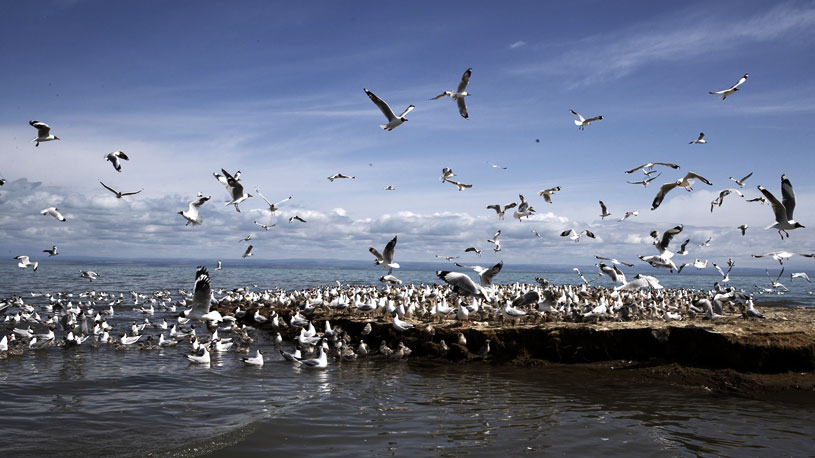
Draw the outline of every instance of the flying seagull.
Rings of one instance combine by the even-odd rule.
[[[721,190],[718,197],[711,202],[711,211],[712,213],[714,208],[717,204],[720,208],[723,202],[723,201],[726,196],[732,193],[737,195],[743,198],[744,196],[738,189],[732,188]]]
[[[477,254],[479,256],[481,256],[482,250],[479,249],[475,247],[469,247],[464,250],[466,252],[473,252]]]
[[[491,288],[493,285],[493,279],[501,270],[503,266],[503,261],[501,261],[489,268],[481,266],[470,266],[464,265],[457,263],[455,265],[462,268],[469,268],[474,270],[479,276],[480,282],[480,286],[487,288]]]
[[[620,218],[619,221],[623,221],[628,218],[634,216],[638,216],[638,211],[636,210],[634,211],[626,211],[623,217]]]
[[[587,229],[585,229],[579,233],[572,229],[561,232],[560,237],[568,237],[577,243],[583,235],[585,235],[590,238],[595,239],[595,235]]]
[[[652,211],[659,207],[667,193],[677,187],[682,187],[689,191],[691,191],[696,179],[708,185],[713,185],[710,181],[703,177],[693,172],[688,172],[683,178],[679,179],[674,182],[663,184],[660,188],[652,203]]]
[[[552,202],[551,196],[556,192],[561,190],[560,186],[555,186],[557,187],[550,188],[543,190],[539,191],[539,195],[544,198],[544,200],[548,203],[552,203]]]
[[[295,216],[290,217],[288,221],[291,223],[296,220],[297,221],[299,221],[303,223],[306,223],[307,221],[298,215],[293,215]]]
[[[497,252],[501,251],[501,244],[499,238],[501,234],[501,230],[498,230],[494,235],[492,239],[488,239],[487,242],[495,245],[493,251],[497,253]],[[480,257],[480,252],[479,255]]]
[[[529,217],[535,212],[535,208],[531,207],[523,195],[519,194],[520,203],[517,208],[519,208],[513,213],[513,217],[520,221],[522,217]]]
[[[689,142],[689,144],[706,144],[707,142],[704,138],[704,132],[700,132],[700,133],[697,139],[694,140]]]
[[[201,206],[209,200],[210,200],[211,196],[204,196],[199,193],[199,195],[197,199],[190,202],[186,211],[179,211],[178,214],[182,215],[185,219],[187,221],[186,225],[201,225],[202,220],[199,216],[199,210]]]
[[[460,114],[463,118],[468,119],[468,114],[465,102],[465,97],[471,95],[465,90],[469,82],[472,71],[470,67],[464,73],[456,91],[445,91],[429,100],[435,100],[447,96],[457,102]]]
[[[447,181],[450,178],[457,175],[452,171],[452,169],[446,167],[442,169],[442,173],[441,180],[443,182]]]
[[[50,126],[42,122],[33,120],[28,122],[30,125],[37,129],[37,137],[31,141],[36,142],[35,146],[39,146],[39,143],[49,141],[56,140],[60,140],[59,138],[51,134],[50,133]]]
[[[394,263],[393,260],[394,252],[397,241],[397,236],[393,236],[395,237],[387,243],[382,253],[381,253],[371,246],[368,251],[376,257],[375,265],[381,265],[385,268],[392,269],[400,267],[398,263]]]
[[[753,172],[751,172],[748,174],[740,179],[735,179],[733,176],[729,177],[729,179],[735,182],[739,187],[743,187],[745,186],[744,182],[749,178],[752,176]]]
[[[491,205],[487,205],[486,208],[495,210],[498,216],[499,220],[504,219],[505,213],[508,210],[514,208],[517,204],[513,202],[503,206],[503,208],[498,204]]]
[[[20,255],[13,258],[19,261],[17,265],[19,268],[24,269],[30,266],[32,267],[34,272],[36,272],[38,268],[38,262],[34,262],[30,261],[29,256]]]
[[[341,173],[337,173],[333,175],[326,178],[331,182],[332,182],[336,179],[354,179],[357,177],[353,176],[347,176]]]
[[[764,229],[772,228],[777,229],[783,241],[784,233],[788,239],[790,234],[787,231],[806,227],[793,220],[793,213],[796,203],[795,195],[791,183],[783,173],[781,179],[782,202],[779,202],[777,198],[770,192],[761,186],[757,187],[771,204],[775,217],[776,222]]]
[[[638,256],[642,261],[646,262],[654,267],[661,268],[666,268],[672,271],[678,269],[674,262],[671,259],[675,254],[667,249],[673,237],[683,230],[683,225],[678,225],[664,232],[661,238],[658,237],[658,233],[654,231],[650,234],[656,239],[654,244],[660,254],[657,256]]]
[[[112,165],[117,172],[121,172],[122,168],[120,160],[129,160],[129,158],[124,152],[120,151],[116,151],[107,154],[103,157],[108,161],[110,161]]]
[[[644,186],[642,187],[647,187],[648,184],[656,179],[660,176],[661,176],[661,171],[660,173],[652,177],[643,179],[643,180],[633,182],[629,181],[626,182],[629,184],[639,184]]]
[[[460,296],[480,297],[487,301],[489,301],[487,290],[483,287],[475,282],[467,275],[459,272],[443,271],[436,271],[436,276],[453,287],[453,292]]]
[[[408,121],[408,119],[403,117],[416,107],[413,105],[409,105],[404,112],[397,117],[388,105],[388,104],[371,92],[364,88],[364,91],[369,97],[379,108],[388,120],[388,123],[379,126],[384,130],[390,131],[402,124],[404,122]]]
[[[745,235],[746,231],[747,230],[749,226],[745,224],[743,224],[737,227],[741,232],[743,237]]]
[[[244,259],[248,257],[253,255],[252,251],[253,249],[253,245],[249,245],[242,256]]]
[[[256,189],[256,193],[266,202],[269,207],[269,210],[271,214],[275,214],[275,212],[279,209],[279,205],[287,201],[292,199],[292,195],[276,203],[271,202]]]
[[[600,200],[599,203],[601,207],[601,219],[603,219],[606,217],[611,216],[611,213],[608,212],[607,209],[606,205],[604,204],[602,200]]]
[[[217,322],[222,321],[222,315],[216,310],[210,311],[212,301],[211,280],[206,267],[200,266],[196,269],[192,306],[190,310],[186,312],[186,317],[190,319],[209,322]]]
[[[245,200],[253,196],[252,195],[244,192],[243,186],[237,178],[237,173],[234,177],[223,169],[221,169],[222,175],[221,177],[216,173],[212,174],[221,182],[226,181],[225,187],[230,195],[232,200],[224,204],[227,206],[233,204],[237,212],[240,212],[238,205]]]
[[[43,215],[49,215],[55,218],[60,221],[64,222],[67,221],[65,217],[60,213],[56,207],[50,207],[41,211],[42,216]]]
[[[580,130],[584,130],[585,126],[588,126],[590,123],[604,119],[603,116],[597,116],[590,118],[586,119],[581,115],[573,110],[569,111],[579,118],[573,122],[577,125]]]
[[[815,257],[815,254],[811,253],[793,253],[785,251],[775,251],[777,252],[772,252],[761,255],[751,255],[752,257],[757,258],[770,257],[777,261],[782,265],[784,261],[785,261],[796,255],[811,258]]]
[[[118,199],[120,199],[125,196],[134,195],[138,194],[143,191],[143,189],[138,191],[132,192],[121,192],[114,189],[105,184],[100,180],[100,184],[106,189],[113,193],[117,198]]]
[[[598,255],[595,255],[595,258],[599,260],[607,260],[612,262],[612,264],[617,265],[624,265],[630,267],[634,267],[634,264],[631,264],[619,261],[617,259],[613,258],[602,257]]]
[[[458,187],[458,190],[461,191],[464,189],[472,188],[472,184],[466,184],[456,181],[448,179],[446,181]]]
[[[49,250],[47,249],[42,251],[49,254],[49,257],[56,256],[59,254],[57,250],[57,246],[55,245]]]
[[[384,190],[389,191],[393,191],[395,190],[394,186],[390,185],[389,185],[385,187]]]
[[[639,166],[624,172],[630,174],[638,170],[645,168],[651,170],[656,166],[660,165],[668,167],[675,169],[680,169],[679,165],[667,163],[659,162],[651,162]]]
[[[714,95],[720,95],[722,100],[724,100],[730,95],[739,90],[738,86],[742,85],[748,78],[748,74],[744,74],[739,80],[739,81],[729,88],[719,91],[709,91],[709,94]]]
[[[276,226],[276,224],[267,225],[257,222],[259,221],[254,221],[254,224],[259,226],[265,230],[267,231],[271,228]]]

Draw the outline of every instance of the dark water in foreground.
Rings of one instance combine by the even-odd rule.
[[[568,367],[514,368],[475,363],[465,365],[410,361],[390,362],[379,359],[329,364],[328,370],[312,371],[295,367],[280,358],[267,339],[252,347],[267,350],[266,364],[263,368],[244,367],[234,351],[215,356],[211,367],[192,366],[183,358],[186,346],[155,351],[117,350],[107,347],[49,348],[0,361],[0,456],[186,456],[204,454],[216,456],[345,456],[357,454],[382,456],[537,455],[543,454],[640,456],[707,455],[725,456],[810,455],[815,448],[811,401],[765,401],[676,389],[665,384],[633,384],[626,378],[587,376],[585,371]],[[51,266],[34,277],[28,272],[0,269],[0,297],[32,291],[72,291],[141,292],[192,287],[192,270],[182,267],[109,266],[97,268],[101,278],[92,284],[77,278],[79,266]],[[301,287],[328,283],[334,280],[370,282],[379,271],[345,271],[257,269],[230,269],[212,274],[215,289],[255,283],[262,287]],[[128,296],[112,320],[119,329],[134,320],[143,321],[146,316],[133,311]],[[425,273],[402,273],[407,281],[433,281]],[[782,299],[797,297],[804,306],[811,297],[805,288]],[[502,273],[500,279],[507,282],[535,274]],[[546,275],[552,282],[574,281],[571,274]],[[682,276],[707,288],[712,277]],[[151,323],[174,315],[169,312],[156,312]],[[39,306],[45,299],[28,297],[25,302]],[[0,328],[0,336],[8,333],[7,324]],[[108,308],[103,301],[96,308]]]

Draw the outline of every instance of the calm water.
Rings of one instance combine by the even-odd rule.
[[[107,456],[162,455],[266,456],[278,452],[296,456],[405,455],[519,455],[549,453],[579,455],[710,455],[733,456],[808,455],[815,446],[810,416],[815,406],[807,402],[772,402],[678,390],[661,385],[633,386],[623,379],[587,377],[580,370],[562,366],[524,369],[477,364],[443,365],[428,362],[371,360],[330,365],[326,371],[305,371],[282,360],[267,340],[261,337],[259,346],[268,352],[264,368],[244,367],[234,352],[215,356],[211,368],[190,365],[183,357],[186,346],[155,351],[116,351],[108,347],[51,348],[0,361],[0,456],[42,456],[46,451],[61,456]],[[194,267],[50,265],[34,273],[6,266],[0,267],[0,298],[23,293],[28,304],[43,304],[43,298],[30,298],[28,291],[115,292],[191,289]],[[229,268],[212,272],[215,289],[252,285],[287,288],[318,286],[335,281],[369,283],[380,274],[380,270],[268,269]],[[757,302],[780,301],[800,306],[813,306],[809,289],[787,278],[790,294],[759,297]],[[664,285],[709,288],[716,276],[660,276]],[[129,295],[112,320],[119,328],[135,319],[141,321],[146,317],[130,310]],[[402,272],[398,275],[407,282],[434,282],[433,272]],[[539,273],[501,272],[501,282],[530,281]],[[741,287],[767,283],[766,277],[735,277],[732,284]],[[572,273],[543,275],[553,283],[573,282],[578,278]],[[101,276],[93,284],[78,277],[80,268],[96,270]],[[157,312],[150,321],[172,316],[171,312]]]

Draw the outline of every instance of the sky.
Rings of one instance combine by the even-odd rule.
[[[396,261],[434,261],[435,255],[460,256],[463,262],[588,265],[597,254],[634,262],[637,255],[657,254],[648,233],[685,225],[674,244],[691,238],[686,262],[698,257],[722,264],[731,256],[740,267],[778,268],[776,261],[750,257],[777,250],[815,252],[815,200],[813,146],[815,142],[815,2],[581,2],[580,6],[531,1],[503,2],[121,2],[44,0],[5,3],[0,20],[0,103],[0,176],[8,181],[0,189],[0,253],[10,258],[24,253],[42,261],[41,251],[56,244],[65,257],[239,259],[251,232],[255,259],[298,258],[372,260],[367,247],[381,248],[397,235]],[[752,171],[742,191],[747,198],[758,197],[757,184],[780,196],[780,175],[787,174],[798,197],[794,218],[806,226],[784,240],[766,227],[774,222],[772,208],[731,195],[711,213],[710,203],[718,193]],[[239,214],[229,205],[225,188],[212,175],[221,169],[242,171],[241,182],[252,195],[257,189],[273,202],[293,196],[274,217],[257,196],[245,201]],[[670,192],[658,210],[649,209],[659,185],[682,177],[692,170],[714,183]],[[369,89],[399,112],[414,103],[408,122],[387,133],[378,127],[386,119],[362,90]],[[515,202],[522,193],[537,212],[529,220],[500,219],[485,205]],[[681,170],[660,168],[662,175],[646,188],[626,183],[644,176],[622,172],[651,160],[677,163]],[[463,119],[451,99],[429,100],[438,93],[455,89],[466,69],[472,68],[467,101],[470,119]],[[199,191],[213,198],[201,208],[202,226],[187,226],[179,214]],[[30,120],[46,121],[61,140],[34,145]],[[474,186],[463,191],[440,181],[442,167],[451,167],[460,181]],[[597,237],[576,243],[558,234],[569,228],[591,230]],[[746,72],[749,80],[725,101],[707,93],[730,87]],[[604,119],[578,131],[569,109]],[[118,149],[130,157],[119,174],[103,156]],[[100,180],[119,190],[144,192],[120,200],[101,187]],[[64,224],[39,212],[54,205],[69,219]],[[503,250],[496,254],[486,241],[500,228]],[[547,204],[537,191],[556,186],[563,188]],[[811,269],[813,259],[795,257],[788,265]],[[612,216],[601,221],[598,200],[604,200]],[[357,178],[330,182],[325,177],[340,172]],[[485,250],[480,259],[462,250],[471,245]],[[704,130],[708,144],[689,145]],[[619,216],[635,209],[639,214],[620,223]],[[287,223],[296,213],[308,223]],[[266,232],[252,222],[277,225]],[[661,273],[643,263],[643,272]],[[745,237],[735,227],[748,224]]]

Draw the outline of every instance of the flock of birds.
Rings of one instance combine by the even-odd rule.
[[[274,341],[279,348],[283,343],[282,332],[297,343],[297,352],[280,351],[281,357],[304,367],[325,368],[328,354],[348,360],[372,353],[362,334],[353,336],[325,321],[318,333],[311,318],[353,315],[382,317],[372,323],[388,323],[401,333],[416,329],[432,338],[432,322],[454,319],[461,323],[572,321],[656,319],[681,320],[699,316],[714,320],[731,311],[750,318],[761,318],[750,293],[727,286],[734,263],[729,259],[727,272],[713,262],[722,278],[710,292],[687,289],[665,290],[654,276],[640,274],[629,280],[619,266],[632,264],[597,255],[598,278],[606,276],[618,286],[610,289],[594,285],[575,269],[583,284],[556,286],[538,278],[538,284],[497,285],[493,281],[503,268],[503,261],[489,267],[454,263],[458,268],[474,270],[479,281],[462,272],[447,270],[435,272],[442,285],[406,285],[393,274],[401,266],[393,260],[398,237],[394,235],[381,253],[372,246],[369,251],[387,272],[379,278],[382,286],[327,286],[319,289],[290,291],[270,290],[254,292],[246,288],[224,293],[217,299],[211,288],[211,278],[206,268],[198,268],[193,292],[179,291],[181,298],[174,301],[171,292],[157,291],[148,296],[132,292],[134,311],[150,315],[166,313],[162,322],[135,322],[115,339],[107,319],[125,302],[123,294],[83,292],[75,304],[71,294],[49,293],[39,310],[19,296],[0,302],[6,322],[13,322],[12,333],[0,339],[0,355],[19,354],[25,349],[80,345],[90,338],[93,345],[158,349],[188,341],[193,351],[185,356],[193,363],[210,364],[212,354],[231,350],[246,354],[253,340],[246,322],[261,326],[267,323],[277,332]],[[722,205],[726,196],[732,195],[773,207],[774,223],[767,227],[777,230],[782,239],[790,237],[789,232],[805,226],[794,220],[795,194],[787,175],[781,175],[781,200],[763,186],[756,186],[762,195],[748,199],[742,191],[751,173],[739,179],[730,177],[737,187],[722,189],[711,205],[711,212]],[[643,263],[678,273],[688,266],[705,269],[709,261],[697,259],[678,265],[673,255],[687,255],[688,238],[677,251],[670,250],[672,240],[684,231],[681,224],[660,233],[651,232],[656,254],[637,256]],[[240,180],[240,170],[233,174],[224,169],[212,174],[227,190],[230,204],[240,213],[240,204],[257,195],[273,216],[292,196],[273,203],[256,189],[254,195],[247,192]],[[691,192],[697,182],[712,186],[711,180],[689,171],[684,176],[661,185],[652,201],[651,210],[656,210],[672,190],[679,188]],[[388,121],[379,127],[389,132],[406,122],[414,104],[397,116],[386,102],[367,89],[363,90]],[[521,193],[518,202],[486,205],[502,221],[509,210],[519,222],[537,212]],[[448,97],[456,103],[461,117],[469,118],[465,100],[473,69],[467,69],[455,91],[445,91],[429,100]],[[681,169],[677,164],[650,161],[624,173],[643,172],[642,180],[627,182],[645,187],[662,175],[655,168]],[[212,198],[199,192],[185,210],[178,211],[188,225],[202,225],[199,209]],[[29,121],[37,131],[34,145],[59,139],[43,121]],[[582,237],[597,238],[590,229],[569,227],[559,234],[577,243]],[[473,187],[457,180],[452,168],[444,167],[440,179],[462,191]],[[773,258],[781,264],[795,255],[815,258],[815,254],[780,251],[753,256]],[[118,173],[123,171],[122,161],[131,160],[123,151],[115,151],[104,156]],[[586,118],[572,109],[575,125],[581,130],[604,119],[601,115]],[[390,357],[403,357],[411,352],[403,343],[394,351],[383,341],[378,351]],[[731,88],[711,92],[725,100],[747,81],[747,73]],[[19,268],[37,270],[39,263],[24,254],[16,257]],[[782,291],[781,274],[766,287],[756,285],[758,293]],[[122,192],[100,181],[100,185],[120,199],[138,194],[143,190]],[[264,355],[259,348],[253,356],[241,359],[248,365],[263,365]],[[560,185],[537,192],[550,205]],[[40,213],[67,222],[57,207],[48,207]],[[488,242],[496,253],[502,251],[499,229]],[[210,336],[196,334],[195,322],[206,324]],[[330,182],[357,177],[338,173],[327,177]],[[92,282],[99,274],[82,270],[80,276]],[[601,220],[613,215],[600,200]],[[472,245],[463,250],[481,257],[482,249]],[[240,305],[256,308],[252,317],[246,317]],[[627,211],[618,221],[637,216],[639,211]],[[151,329],[160,329],[160,336],[143,338]],[[690,144],[705,145],[703,132]],[[241,257],[252,257],[253,245],[248,245]],[[51,257],[59,254],[56,246],[43,251]],[[806,273],[798,272],[790,276],[810,281]],[[37,334],[31,326],[44,326],[49,331]],[[288,222],[308,222],[296,214]],[[253,222],[266,231],[275,226]],[[435,255],[450,262],[460,257]],[[737,226],[744,236],[748,225]],[[65,334],[57,341],[54,329]],[[295,311],[286,318],[282,311]],[[251,241],[253,233],[240,240]]]

